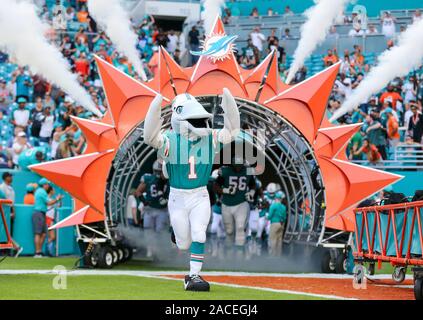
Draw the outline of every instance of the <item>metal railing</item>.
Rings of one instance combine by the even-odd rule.
[[[352,162],[359,164],[384,169],[404,169],[423,170],[423,144],[411,144],[401,143],[393,148],[393,151],[389,155],[389,159],[380,161],[376,163],[371,163],[366,160],[355,160]]]

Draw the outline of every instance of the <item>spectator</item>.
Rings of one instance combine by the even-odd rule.
[[[42,251],[42,247],[45,240],[47,231],[46,218],[46,213],[49,206],[53,205],[62,199],[63,197],[62,195],[58,195],[55,199],[49,199],[48,195],[48,191],[50,187],[50,183],[47,179],[43,178],[38,183],[39,186],[35,192],[34,197],[34,209],[32,217],[33,231],[34,235],[35,253],[34,258],[40,258],[43,256]]]
[[[255,7],[254,7],[251,12],[250,15],[252,17],[259,17],[259,13],[257,8]]]
[[[12,159],[13,164],[16,166],[18,165],[18,159],[20,154],[31,147],[31,146],[27,141],[27,137],[24,131],[20,131],[17,135],[15,139],[12,147],[10,150],[10,152]]]
[[[17,101],[20,98],[25,98],[26,102],[30,100],[30,89],[32,86],[32,80],[28,71],[26,71],[24,67],[19,67],[17,71],[12,74],[12,79],[11,83],[16,85],[16,97]]]
[[[168,52],[172,54],[174,53],[178,46],[178,37],[175,33],[174,30],[170,30],[167,36],[168,40],[167,47],[166,47]]]
[[[387,160],[386,147],[386,131],[383,127],[376,114],[373,111],[372,115],[367,116],[366,121],[365,131],[368,139],[371,145],[375,145],[381,155],[382,159]]]
[[[15,126],[19,126],[23,128],[26,131],[30,123],[30,112],[28,108],[26,108],[26,104],[27,100],[23,97],[19,97],[17,101],[19,107],[12,111],[11,116],[10,122]]]
[[[83,77],[87,77],[90,73],[90,63],[87,58],[85,52],[81,52],[78,57],[77,59],[76,57],[74,64],[75,68],[75,72],[82,76]]]
[[[31,110],[30,115],[30,119],[32,123],[30,132],[32,137],[39,138],[40,136],[41,124],[42,126],[43,110],[44,108],[42,99],[39,97],[35,99],[37,100],[36,101],[34,109]]]
[[[380,33],[378,31],[374,24],[369,24],[368,27],[366,34],[371,35],[375,35]]]
[[[415,12],[414,12],[412,17],[413,23],[421,19],[422,17],[422,15],[420,9],[416,9]]]
[[[55,111],[56,107],[56,103],[55,102],[51,97],[50,93],[46,93],[45,98],[44,96],[44,101],[43,103],[44,107],[50,107],[51,111]]]
[[[389,145],[391,149],[391,150],[396,147],[396,146],[399,142],[400,138],[399,130],[399,126],[397,118],[393,115],[393,111],[392,108],[387,108],[385,111],[386,114],[388,119],[387,122],[387,134]]]
[[[263,50],[263,44],[266,40],[266,38],[263,33],[260,32],[260,27],[256,26],[250,34],[250,37],[252,41],[252,43],[258,50],[260,54]]]
[[[279,45],[279,41],[277,37],[275,37],[271,46],[269,43],[269,49],[270,51],[275,50],[277,55],[278,63],[280,65],[285,63],[286,56],[285,49]]]
[[[284,194],[279,190],[275,195],[275,199],[269,208],[268,219],[270,222],[270,232],[269,236],[270,254],[273,256],[280,256],[282,253],[282,241],[283,237],[284,229],[287,217],[286,206],[282,202],[282,198],[284,198]]]
[[[41,120],[41,127],[39,137],[40,135],[40,140],[41,142],[50,143],[50,140],[52,136],[55,119],[55,117],[51,112],[51,108],[48,106],[46,106],[43,111],[42,117]]]
[[[26,189],[26,193],[23,201],[25,205],[34,205],[35,203],[34,192],[37,187],[37,185],[33,183],[29,183],[31,184],[27,184]]]
[[[76,17],[74,9],[72,6],[68,6],[70,7],[66,8],[64,15],[64,17],[67,23],[72,22],[74,21]]]
[[[377,147],[370,143],[369,139],[364,139],[361,147],[358,151],[354,153],[355,156],[359,156],[363,153],[365,155],[369,163],[374,165],[381,161],[381,155],[379,152]]]
[[[362,30],[360,25],[356,24],[354,24],[352,29],[349,31],[348,35],[352,37],[361,36],[365,35],[364,34],[364,31]]]
[[[14,189],[12,185],[13,179],[13,177],[11,173],[6,171],[2,175],[2,181],[3,181],[0,185],[0,191],[5,195],[5,199],[11,200],[14,204],[15,200],[15,193]],[[13,225],[13,222],[15,217],[15,213],[13,205],[10,205],[10,211],[11,225]]]
[[[34,98],[38,98],[39,97],[44,98],[45,95],[48,89],[48,83],[40,76],[36,74],[33,78],[33,88],[34,94],[33,92]]]
[[[7,114],[9,104],[12,102],[13,98],[13,97],[9,89],[7,88],[6,83],[7,83],[5,79],[1,78],[0,79],[0,112],[4,113],[2,114]]]
[[[392,106],[394,110],[396,110],[398,101],[402,101],[403,100],[401,96],[398,92],[394,91],[394,87],[393,83],[389,83],[391,84],[388,84],[387,89],[385,92],[383,92],[379,99],[382,104],[386,101],[388,101],[392,103]]]
[[[85,5],[82,5],[80,9],[77,13],[77,18],[78,22],[86,24],[88,23],[88,18],[89,14]]]
[[[285,6],[284,13],[283,15],[286,17],[295,15],[294,14],[294,13],[290,8],[290,6]]]
[[[188,41],[190,49],[190,51],[199,51],[199,47],[200,43],[199,39],[200,35],[195,25],[194,25],[191,30],[188,34]],[[199,57],[191,54],[191,65],[193,65],[198,61]]]
[[[329,66],[336,63],[339,59],[336,54],[336,50],[335,48],[335,53],[334,55],[334,51],[330,49],[327,50],[327,54],[323,59],[323,63],[324,61],[325,66]]]
[[[407,82],[404,83],[402,87],[402,93],[404,96],[404,103],[408,103],[411,101],[415,101],[417,96],[417,91],[418,87],[417,82],[415,76],[413,76],[413,75],[409,77]]]
[[[241,64],[242,67],[247,69],[251,69],[258,65],[259,58],[259,54],[258,50],[253,44],[252,39],[248,39],[247,43],[247,47],[246,47],[242,49]]]
[[[423,132],[423,118],[422,114],[418,112],[418,108],[417,105],[413,104],[411,106],[412,115],[409,120],[408,129],[408,135],[413,139],[411,140],[415,143],[421,143]]]
[[[44,161],[46,157],[45,154],[45,148],[43,147],[33,147],[35,148],[31,148],[27,149],[20,154],[18,158],[18,164],[20,169],[25,171],[29,171],[28,167],[32,165],[40,163]]]
[[[292,39],[292,37],[290,33],[290,29],[288,28],[287,27],[284,31],[284,35],[283,33],[282,38],[283,40],[287,40]]]
[[[382,30],[382,34],[386,36],[385,37],[389,38],[393,38],[395,35],[395,26],[396,18],[391,15],[390,11],[385,11],[383,14],[382,18],[381,16]]]
[[[158,74],[159,60],[159,55],[158,48],[159,47],[155,46],[153,48],[153,55],[148,63],[148,66],[153,76],[157,74]],[[191,56],[197,58],[192,60],[195,60],[199,57],[197,56]]]
[[[363,144],[363,134],[365,134],[361,131],[359,131],[354,134],[349,143],[348,151],[349,157],[348,155],[349,160],[363,160],[361,152],[358,152],[362,146]]]
[[[273,16],[274,15],[273,10],[272,8],[268,8],[267,12],[267,16]]]
[[[69,135],[67,135],[64,141],[60,142],[60,144],[58,145],[55,157],[56,160],[72,157],[76,155],[77,153],[74,145],[74,141],[72,137]]]
[[[126,214],[128,225],[133,226],[135,226],[134,227],[139,225],[137,209],[137,201],[135,195],[135,189],[132,189],[128,197],[127,201]]]
[[[13,176],[9,172],[5,172],[2,174],[2,178],[3,182],[0,185],[0,198],[3,198],[12,201],[12,205],[5,205],[10,207],[10,231],[11,237],[13,237],[13,228],[15,217],[15,209],[13,205],[15,202],[15,192],[12,185],[13,180]],[[12,238],[12,244],[13,248],[15,251],[15,257],[17,257],[23,250],[23,248]]]

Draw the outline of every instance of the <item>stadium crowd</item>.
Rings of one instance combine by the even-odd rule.
[[[29,165],[52,159],[62,159],[81,154],[85,146],[85,140],[79,129],[71,120],[71,116],[94,118],[93,114],[87,111],[61,90],[24,66],[18,66],[5,52],[0,52],[0,168],[28,170]],[[391,158],[397,143],[421,144],[423,132],[423,74],[420,69],[405,77],[395,79],[380,93],[336,121],[340,124],[364,123],[359,132],[353,136],[347,151],[351,160],[366,160],[370,166]],[[98,29],[95,21],[88,13],[85,0],[57,0],[49,6],[45,3],[41,5],[41,17],[52,26],[48,38],[57,45],[68,61],[79,82],[89,93],[97,108],[102,112],[108,108],[94,60],[95,53],[127,74],[139,78],[127,58],[117,51],[104,32]],[[350,50],[346,50],[341,54],[330,47],[322,60],[325,67],[341,61],[340,72],[327,106],[328,117],[337,110],[372,67],[367,61],[360,46],[355,46]],[[137,48],[148,77],[154,76],[158,68],[158,46],[164,46],[177,62],[181,63],[181,52],[185,51],[185,37],[181,32],[163,31],[155,22],[153,17],[147,16],[140,24],[133,26],[138,36]],[[288,27],[279,40],[275,30],[267,37],[255,26],[245,47],[238,51],[238,61],[243,68],[253,69],[272,50],[276,50],[281,76],[286,77],[288,69],[286,52],[282,41],[291,37]],[[60,205],[60,197],[56,197],[48,181],[42,180],[28,185],[24,204],[35,204],[40,212]],[[199,23],[191,27],[187,39],[187,48],[198,51],[205,31]],[[390,26],[395,23],[395,19],[388,15],[382,18],[383,32],[386,36],[388,49],[393,46],[395,39]],[[267,192],[281,204],[277,206],[275,222],[286,218],[282,194],[272,186]],[[139,225],[138,216],[131,214],[140,212],[133,199],[135,192],[128,202],[128,217],[134,225]],[[11,196],[11,175],[4,174],[1,197]],[[41,227],[34,231],[37,251],[45,239],[46,229]],[[295,83],[302,81],[308,76],[308,68],[302,67],[293,78]],[[277,239],[273,246],[281,245],[281,229],[272,228]],[[223,19],[226,23],[230,21],[231,13],[226,7]],[[267,217],[269,231],[273,220],[260,212],[260,218]],[[196,63],[197,56],[191,56],[190,63]],[[293,14],[288,6],[283,14]],[[215,226],[212,233],[219,234],[219,228]],[[268,214],[269,204],[267,208],[259,211]],[[336,33],[334,26],[331,30],[332,35]],[[259,14],[253,10],[251,17]],[[345,21],[350,21],[352,17],[345,17]],[[351,30],[351,36],[358,36]],[[38,223],[35,217],[34,226]],[[36,183],[42,187],[37,189]],[[274,13],[269,9],[269,15]]]

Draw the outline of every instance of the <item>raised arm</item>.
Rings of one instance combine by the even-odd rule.
[[[224,112],[224,129],[220,130],[218,138],[219,142],[225,144],[229,143],[235,139],[238,135],[240,130],[240,117],[238,108],[235,99],[227,88],[223,88],[222,104],[221,105]]]
[[[163,99],[161,95],[157,95],[153,100],[150,105],[144,123],[144,139],[145,143],[156,149],[160,149],[163,145],[164,141],[164,138],[161,132],[160,133],[163,120],[161,118],[161,109],[162,99]]]

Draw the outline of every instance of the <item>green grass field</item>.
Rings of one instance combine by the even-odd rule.
[[[66,281],[66,290],[53,289],[53,281],[56,275],[27,274],[5,275],[0,275],[0,300],[8,300],[12,299],[23,300],[54,299],[58,300],[69,299],[98,299],[102,300],[127,299],[183,300],[187,299],[224,300],[233,299],[238,300],[277,299],[282,300],[301,299],[317,299],[309,296],[296,295],[245,288],[231,287],[213,284],[209,293],[191,292],[184,291],[182,281],[122,275],[73,275],[71,271]],[[52,258],[38,259],[22,257],[17,259],[8,258],[0,264],[0,270],[51,270],[58,265],[64,266],[68,270],[72,270],[76,258]],[[135,270],[139,271],[156,270],[147,263],[135,261],[117,266],[112,270]]]

